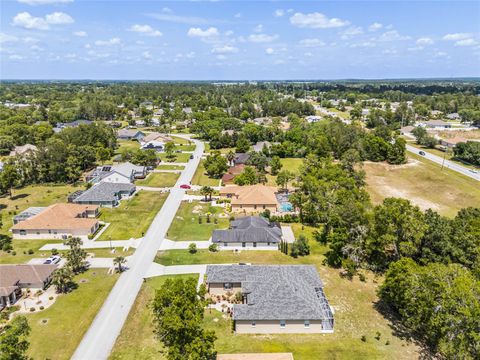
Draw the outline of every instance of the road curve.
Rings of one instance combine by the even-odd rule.
[[[480,173],[475,173],[471,171],[467,168],[457,163],[448,160],[444,160],[442,157],[432,154],[428,152],[424,151],[425,155],[420,155],[421,156],[440,165],[444,164],[444,167],[452,170],[462,174],[478,181],[480,181]],[[406,147],[407,151],[418,155],[422,150],[407,144]]]
[[[175,186],[171,190],[161,209],[157,214],[149,228],[143,240],[129,262],[130,269],[121,275],[73,355],[72,360],[100,360],[107,359],[123,326],[140,289],[149,268],[172,222],[185,193],[185,191],[178,186],[190,183],[197,168],[204,151],[204,143],[193,139],[196,146],[193,157],[182,172]],[[158,196],[153,192],[151,196]]]

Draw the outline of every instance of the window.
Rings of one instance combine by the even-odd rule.
[[[257,247],[257,243],[255,242],[253,242],[253,246],[254,248]]]
[[[254,209],[257,209],[257,205],[254,205]]]
[[[20,232],[20,235],[26,235],[26,230],[20,230],[19,234]]]
[[[232,283],[224,283],[224,290],[231,290],[233,288]]]
[[[310,326],[310,321],[309,320],[305,320],[304,322],[304,326],[305,328],[309,328]]]
[[[224,242],[224,246],[227,247],[228,245],[228,243]]]
[[[251,327],[255,327],[256,326],[256,322],[254,321],[251,322]]]
[[[246,247],[246,243],[244,241],[242,244],[242,247]]]
[[[286,324],[285,320],[281,320],[280,322],[280,326],[281,328],[285,328]]]
[[[266,205],[263,205],[263,209],[266,209]]]

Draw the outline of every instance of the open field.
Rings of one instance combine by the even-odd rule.
[[[287,335],[243,335],[231,333],[231,321],[218,312],[206,310],[205,326],[215,331],[218,338],[216,342],[216,350],[220,353],[279,352],[292,352],[296,360],[337,359],[413,359],[419,357],[418,348],[397,336],[390,322],[376,308],[377,298],[376,293],[378,285],[382,281],[382,277],[375,277],[371,272],[365,272],[367,282],[362,282],[356,277],[352,280],[341,277],[340,271],[323,265],[324,255],[327,248],[314,241],[311,236],[313,228],[306,227],[302,230],[301,224],[292,225],[296,237],[303,233],[310,239],[311,255],[295,259],[276,251],[244,251],[237,255],[230,252],[209,253],[200,249],[194,256],[185,251],[176,251],[160,252],[156,260],[163,264],[192,263],[214,263],[247,262],[255,264],[311,264],[315,265],[325,285],[325,293],[335,311],[335,334]],[[381,334],[379,341],[374,338],[377,331]],[[366,342],[361,341],[362,334],[366,336]]]
[[[413,154],[408,154],[409,160],[408,164],[396,166],[383,163],[375,163],[367,162],[363,164],[366,175],[367,189],[371,196],[373,203],[378,204],[386,197],[402,197],[408,199],[423,209],[431,208],[444,215],[453,217],[459,209],[480,204],[480,187],[477,181],[445,168],[441,170],[440,166],[421,157]]]
[[[153,219],[165,201],[167,194],[154,192],[140,191],[134,197],[127,201],[122,201],[119,207],[113,208],[102,208],[101,212],[100,219],[111,224],[100,237],[98,240],[127,240],[131,238],[139,238],[145,233]]]
[[[165,359],[160,352],[163,345],[153,336],[153,324],[152,326],[153,317],[149,306],[155,295],[155,290],[159,289],[167,278],[185,278],[194,277],[198,278],[198,275],[190,275],[162,276],[148,279],[143,285],[129,314],[125,324],[116,342],[109,359],[113,360],[128,359],[133,359],[137,360],[144,359]]]
[[[228,227],[229,223],[228,217],[221,218],[217,215],[223,212],[223,208],[217,207],[213,207],[208,203],[202,203],[198,201],[191,202],[191,203],[183,201],[180,206],[174,219],[167,233],[167,238],[174,241],[207,240],[211,237],[212,231],[216,229],[224,229]],[[212,214],[210,223],[207,223],[205,214],[208,212]],[[200,213],[202,216],[202,222],[200,225],[198,218]],[[214,217],[218,218],[218,223],[214,224]]]
[[[448,139],[458,137],[468,139],[480,139],[480,128],[479,130],[461,131],[463,130],[451,131],[452,130],[448,131],[447,130],[441,131],[431,131],[432,134],[436,134],[442,138]]]
[[[188,162],[190,158],[191,154],[189,153],[175,153],[176,157],[174,161],[172,162],[184,163]],[[171,161],[167,159],[166,154],[167,153],[161,153],[158,155],[162,162],[169,162]]]
[[[204,164],[204,160],[201,160],[198,166],[192,179],[192,184],[194,185],[209,186],[218,186],[220,181],[219,179],[215,179],[211,178],[206,174]]]
[[[7,195],[0,198],[0,206],[2,221],[1,234],[9,234],[8,231],[13,224],[12,219],[16,215],[30,207],[39,207],[53,205],[51,204],[62,202],[67,202],[67,198],[69,194],[77,190],[84,189],[80,186],[66,185],[33,185],[18,189],[14,189],[12,199]]]
[[[30,341],[29,355],[35,359],[49,359],[54,360],[69,359],[93,320],[119,275],[107,275],[107,269],[91,269],[86,272],[74,277],[79,287],[70,293],[60,296],[50,308],[40,312],[26,315],[32,330],[28,340]],[[43,320],[48,320],[44,324]]]
[[[180,175],[181,174],[175,173],[155,173],[151,172],[145,179],[136,181],[136,185],[140,186],[155,187],[170,187],[174,186],[176,182]]]

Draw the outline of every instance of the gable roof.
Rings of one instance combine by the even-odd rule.
[[[212,241],[215,243],[244,243],[248,242],[267,243],[278,243],[281,241],[282,231],[280,226],[278,223],[274,223],[263,217],[248,216],[231,222],[231,229],[227,230],[214,230],[212,236]]]
[[[241,283],[242,291],[246,298],[246,304],[235,304],[233,308],[233,320],[323,320],[332,319],[333,315],[323,292],[323,284],[314,266],[310,265],[208,265],[206,271],[207,283]]]
[[[57,267],[57,265],[40,265],[18,264],[12,265],[0,265],[0,272],[2,275],[0,278],[0,295],[9,295],[16,287],[15,285],[18,283],[31,284],[43,282],[46,280]]]
[[[142,140],[144,143],[156,140],[156,141],[160,141],[165,142],[173,141],[173,139],[167,135],[156,132],[154,132],[146,135]]]
[[[236,153],[235,156],[234,160],[233,160],[235,164],[244,164],[249,160],[250,156],[250,154],[248,153]]]
[[[128,183],[120,183],[100,182],[82,193],[73,200],[74,203],[81,202],[112,202],[118,200],[118,194],[121,192],[126,193],[130,193],[134,191],[136,187],[132,184]]]
[[[120,129],[122,130],[118,130],[117,135],[119,137],[134,137],[138,135],[140,135],[144,136],[144,133],[138,130],[132,129]]]
[[[92,218],[85,218],[80,216],[86,211],[96,211],[99,206],[91,205],[68,204],[62,203],[58,203],[50,206],[41,212],[29,218],[14,225],[11,229],[18,230],[35,229],[89,229],[95,225],[98,221]]]

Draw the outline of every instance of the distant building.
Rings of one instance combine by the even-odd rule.
[[[135,185],[128,183],[121,183],[101,182],[84,191],[78,191],[69,196],[69,202],[85,205],[97,205],[103,207],[114,207],[119,205],[120,200],[130,197],[134,193],[136,189]]]
[[[21,146],[17,146],[10,152],[9,156],[24,155],[28,154],[29,153],[33,153],[38,151],[38,148],[34,145],[30,144],[26,144]]]
[[[113,165],[106,165],[100,166],[88,174],[86,176],[86,181],[94,183],[102,182],[125,183],[133,183],[136,179],[141,178],[145,178],[147,171],[146,166],[140,166],[127,162]]]
[[[122,129],[117,132],[117,136],[119,139],[128,140],[135,140],[140,141],[145,137],[145,133],[141,131],[133,129]]]
[[[451,128],[452,126],[451,124],[442,120],[430,120],[424,123],[427,128],[441,129],[444,128]]]
[[[270,149],[272,145],[270,142],[266,141],[260,141],[253,145],[253,151],[258,152],[262,152],[265,146],[268,149]]]

